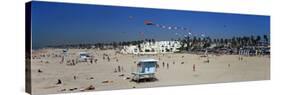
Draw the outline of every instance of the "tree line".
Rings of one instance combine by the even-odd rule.
[[[187,37],[175,39],[169,39],[172,41],[179,41],[181,45],[181,46],[179,49],[183,51],[191,51],[197,49],[202,49],[209,48],[212,44],[216,44],[216,47],[213,48],[242,48],[246,46],[257,46],[261,43],[269,44],[269,36],[267,35],[261,35],[263,36],[258,35],[256,36],[244,36],[240,37],[224,38],[220,38],[200,37],[195,37],[197,36],[189,37],[190,36]],[[131,41],[125,41],[105,43],[93,43],[75,44],[71,44],[57,45],[49,46],[47,47],[58,48],[72,48],[89,49],[93,48],[108,49],[120,49],[124,46],[135,45],[137,45],[139,48],[142,43],[147,42],[154,44],[156,41],[153,37],[152,39],[137,40]]]

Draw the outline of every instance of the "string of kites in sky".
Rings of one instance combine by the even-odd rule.
[[[148,20],[144,20],[144,24],[150,26],[154,26],[158,28],[172,30],[177,30],[179,31],[175,31],[175,35],[180,37],[182,36],[186,37],[191,36],[198,36],[198,35],[202,37],[205,37],[205,34],[203,33],[200,34],[192,33],[190,28],[183,27],[177,26],[171,26],[160,24],[153,23],[152,21]],[[144,35],[143,31],[141,34],[142,35]]]
[[[176,33],[174,34],[179,37],[188,37],[192,36],[196,37],[194,36],[201,37],[207,37],[205,33],[201,32],[202,33],[198,33],[192,32],[191,28],[184,27],[173,25],[172,26],[170,25],[161,24],[155,23],[150,20],[144,20],[144,25],[156,27],[161,29],[165,29],[170,30]],[[127,17],[131,20],[136,19],[134,18],[136,17],[132,16]],[[145,32],[140,32],[140,35],[144,37]],[[223,24],[223,28],[225,28],[228,26],[224,25]]]

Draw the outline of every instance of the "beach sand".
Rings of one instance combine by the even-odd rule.
[[[247,81],[260,80],[270,80],[270,56],[257,56],[247,57],[243,56],[243,60],[239,60],[238,55],[222,55],[218,56],[214,55],[208,55],[210,63],[206,62],[207,58],[205,57],[199,57],[202,55],[191,54],[183,53],[185,54],[177,53],[150,55],[141,56],[128,54],[119,54],[114,50],[80,49],[69,49],[66,57],[64,57],[64,62],[62,62],[62,49],[42,49],[33,51],[32,55],[33,57],[31,64],[32,94],[62,93],[69,92],[79,92],[85,89],[91,85],[95,88],[89,91],[109,90],[124,89],[136,88],[157,87],[161,86],[184,85],[227,82]],[[136,70],[138,60],[144,58],[153,58],[159,61],[159,67],[157,70],[156,75],[157,81],[137,83],[130,81],[132,79],[124,79],[127,77],[131,78],[133,76],[130,74]],[[99,60],[96,62],[79,62],[75,65],[69,65],[73,59],[76,63],[79,53],[84,51],[89,53],[93,58]],[[119,66],[124,70],[120,72],[114,72]],[[107,56],[103,61],[103,54],[109,55],[110,61],[107,60]],[[57,85],[58,79],[60,79],[62,83]],[[66,62],[70,59],[70,63]],[[167,64],[169,64],[169,68],[167,68]],[[163,61],[165,65],[163,68]],[[193,66],[195,66],[194,70],[193,72]]]

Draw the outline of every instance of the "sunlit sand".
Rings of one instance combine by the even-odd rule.
[[[154,87],[176,85],[185,85],[209,83],[232,82],[241,81],[262,80],[266,80],[270,79],[270,56],[243,56],[243,60],[239,60],[239,55],[213,55],[209,54],[208,57],[202,57],[201,55],[184,53],[172,53],[152,55],[142,55],[124,54],[116,53],[116,50],[79,49],[69,49],[68,53],[64,55],[61,49],[40,49],[32,52],[31,72],[32,74],[32,93],[37,94],[55,93],[64,92],[96,91],[101,90],[107,90],[122,89],[135,88]],[[132,75],[131,73],[135,71],[137,67],[137,61],[142,58],[152,58],[158,60],[159,67],[156,72],[157,81],[141,82],[138,83],[131,81]],[[93,61],[88,60],[87,62],[78,62],[77,59],[79,55],[79,52],[86,52],[93,56]],[[103,58],[105,53],[111,59]],[[65,56],[63,60],[62,62],[62,56]],[[205,61],[209,58],[209,62]],[[118,70],[118,66],[122,69]],[[61,83],[57,83],[59,79]],[[71,63],[74,62],[74,65]]]

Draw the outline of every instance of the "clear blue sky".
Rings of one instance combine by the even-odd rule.
[[[144,38],[153,38],[157,40],[169,40],[172,38],[176,39],[181,36],[174,35],[177,34],[182,35],[188,33],[184,30],[172,30],[160,28],[152,25],[145,25],[143,20],[149,20],[154,23],[169,26],[178,26],[190,29],[193,35],[197,35],[204,34],[212,38],[229,38],[234,36],[269,35],[270,31],[270,17],[268,16],[245,15],[233,14],[216,13],[202,12],[167,10],[156,9],[136,8],[106,6],[100,6],[94,5],[57,3],[33,1],[32,6],[32,37],[33,47],[42,47],[47,45],[68,44],[86,43],[107,42],[117,41],[140,40]]]

